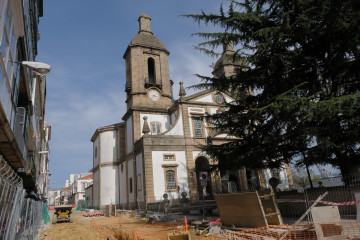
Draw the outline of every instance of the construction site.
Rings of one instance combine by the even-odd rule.
[[[354,180],[352,184],[345,186],[324,187],[310,189],[286,191],[279,191],[271,189],[227,194],[220,194],[215,196],[215,200],[200,201],[198,205],[192,205],[180,204],[176,206],[170,206],[165,202],[159,202],[158,211],[147,211],[143,209],[128,210],[116,209],[116,205],[108,205],[104,211],[88,209],[84,206],[78,206],[72,210],[73,222],[64,221],[58,216],[59,221],[47,224],[41,238],[45,240],[56,239],[173,239],[360,239],[360,199],[359,182]],[[56,211],[50,211],[50,215],[56,215]]]

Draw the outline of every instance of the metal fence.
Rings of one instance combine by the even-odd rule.
[[[308,186],[298,188],[294,190],[280,191],[277,192],[277,201],[283,218],[290,223],[301,216],[312,203],[321,195],[327,191],[328,195],[316,206],[338,206],[341,219],[356,219],[357,215],[357,210],[360,206],[360,174],[352,174],[354,175],[343,176],[324,179],[321,180],[322,185],[318,182],[312,185],[316,186],[312,188]]]
[[[0,154],[0,239],[8,240],[19,239],[34,239],[39,232],[39,230],[42,225],[42,220],[47,218],[43,214],[44,203],[31,198],[26,198],[26,192],[23,187],[23,181],[12,169]]]

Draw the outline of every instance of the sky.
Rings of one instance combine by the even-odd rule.
[[[92,167],[92,145],[91,138],[97,128],[121,122],[126,109],[125,100],[125,62],[122,57],[133,36],[138,33],[138,18],[143,12],[151,17],[151,29],[155,36],[162,40],[166,47],[170,52],[169,59],[170,77],[174,82],[174,97],[178,98],[179,82],[183,81],[185,87],[201,82],[193,74],[211,75],[210,65],[217,60],[207,56],[192,47],[202,40],[191,35],[192,33],[216,31],[213,26],[200,25],[192,20],[178,16],[182,14],[199,13],[203,10],[208,13],[217,13],[222,1],[216,0],[185,0],[181,1],[167,0],[64,0],[60,1],[52,0],[44,0],[44,7],[43,16],[40,20],[39,29],[41,36],[38,42],[38,55],[36,60],[51,65],[51,72],[47,74],[46,121],[52,128],[49,159],[50,181],[50,189],[56,189],[65,187],[65,181],[71,173],[87,173]]]

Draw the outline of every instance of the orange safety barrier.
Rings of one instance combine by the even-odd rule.
[[[302,223],[295,225],[276,225],[264,227],[248,229],[240,231],[222,230],[225,233],[209,236],[198,236],[198,239],[208,240],[247,239],[255,239],[292,240],[300,240],[323,239],[327,237],[334,237],[338,240],[341,235],[341,239],[360,239],[360,223],[354,220],[345,220],[340,223],[326,223],[322,224]],[[118,217],[104,218],[91,218],[91,227],[96,229],[105,237],[112,236],[116,239],[139,240],[167,240],[169,233],[186,230],[186,220],[182,219],[170,222],[162,223],[148,224],[147,222],[125,216],[116,216]]]
[[[345,221],[340,223],[318,224],[302,223],[295,226],[287,225],[282,225],[270,226],[239,231],[230,231],[222,234],[210,236],[202,237],[199,239],[208,240],[214,240],[237,239],[279,239],[283,240],[287,239],[298,240],[324,239],[326,237],[337,237],[341,236],[341,239],[360,239],[360,223],[356,221]]]

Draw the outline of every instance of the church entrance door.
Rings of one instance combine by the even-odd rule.
[[[195,162],[196,168],[196,175],[198,192],[199,196],[199,200],[209,200],[213,199],[213,194],[212,190],[211,177],[209,169],[209,162],[207,158],[203,157],[198,157]]]

